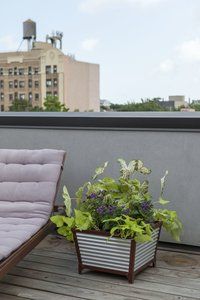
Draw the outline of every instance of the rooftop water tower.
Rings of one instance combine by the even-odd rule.
[[[24,22],[23,23],[23,39],[26,40],[27,40],[28,50],[29,51],[30,51],[32,47],[32,43],[36,40],[36,23],[30,19],[29,19]]]

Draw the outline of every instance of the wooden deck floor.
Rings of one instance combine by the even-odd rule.
[[[179,300],[200,299],[200,257],[199,253],[180,252],[161,249],[158,251],[156,268],[149,268],[137,276],[133,285],[129,284],[125,278],[118,276],[86,271],[81,275],[77,275],[77,263],[73,244],[67,242],[55,236],[49,236],[9,273],[0,283],[0,300],[24,300],[28,299],[47,300],[91,299],[92,300],[128,300],[132,299],[167,300]]]

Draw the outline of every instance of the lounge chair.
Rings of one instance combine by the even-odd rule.
[[[52,224],[49,218],[52,212],[59,184],[61,173],[65,158],[65,152],[61,150],[52,150],[48,149],[36,150],[14,150],[0,149],[0,278],[1,278],[31,250],[48,234],[51,228]]]

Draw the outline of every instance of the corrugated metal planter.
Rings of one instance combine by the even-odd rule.
[[[108,238],[109,236],[106,232],[92,230],[82,231],[75,230],[73,231],[78,260],[78,270],[81,275],[82,269],[87,269],[118,274],[126,276],[128,279],[129,283],[133,283],[135,275],[144,269],[149,266],[155,266],[157,245],[159,238],[161,226],[160,222],[154,223],[154,229],[152,233],[152,241],[143,243],[137,243],[132,239],[122,239],[115,237]]]

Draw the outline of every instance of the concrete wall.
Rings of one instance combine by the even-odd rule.
[[[160,183],[160,179],[167,169],[169,172],[167,186],[165,193],[165,197],[171,201],[170,208],[178,211],[184,225],[184,233],[182,239],[182,243],[200,246],[200,219],[199,215],[200,211],[200,194],[199,190],[200,182],[200,162],[199,158],[200,140],[200,134],[197,132],[179,132],[135,131],[101,130],[33,129],[0,128],[0,148],[29,148],[33,149],[42,148],[52,148],[65,149],[67,152],[67,159],[62,179],[62,183],[67,185],[72,197],[76,189],[87,180],[92,174],[96,166],[107,160],[111,163],[107,174],[114,176],[118,174],[118,165],[115,160],[120,157],[129,160],[136,158],[142,159],[148,167],[152,168],[152,173],[150,178],[151,187],[151,191],[155,200],[159,194]],[[167,234],[162,234],[161,240],[165,241],[172,241]],[[63,202],[59,193],[58,202]]]

